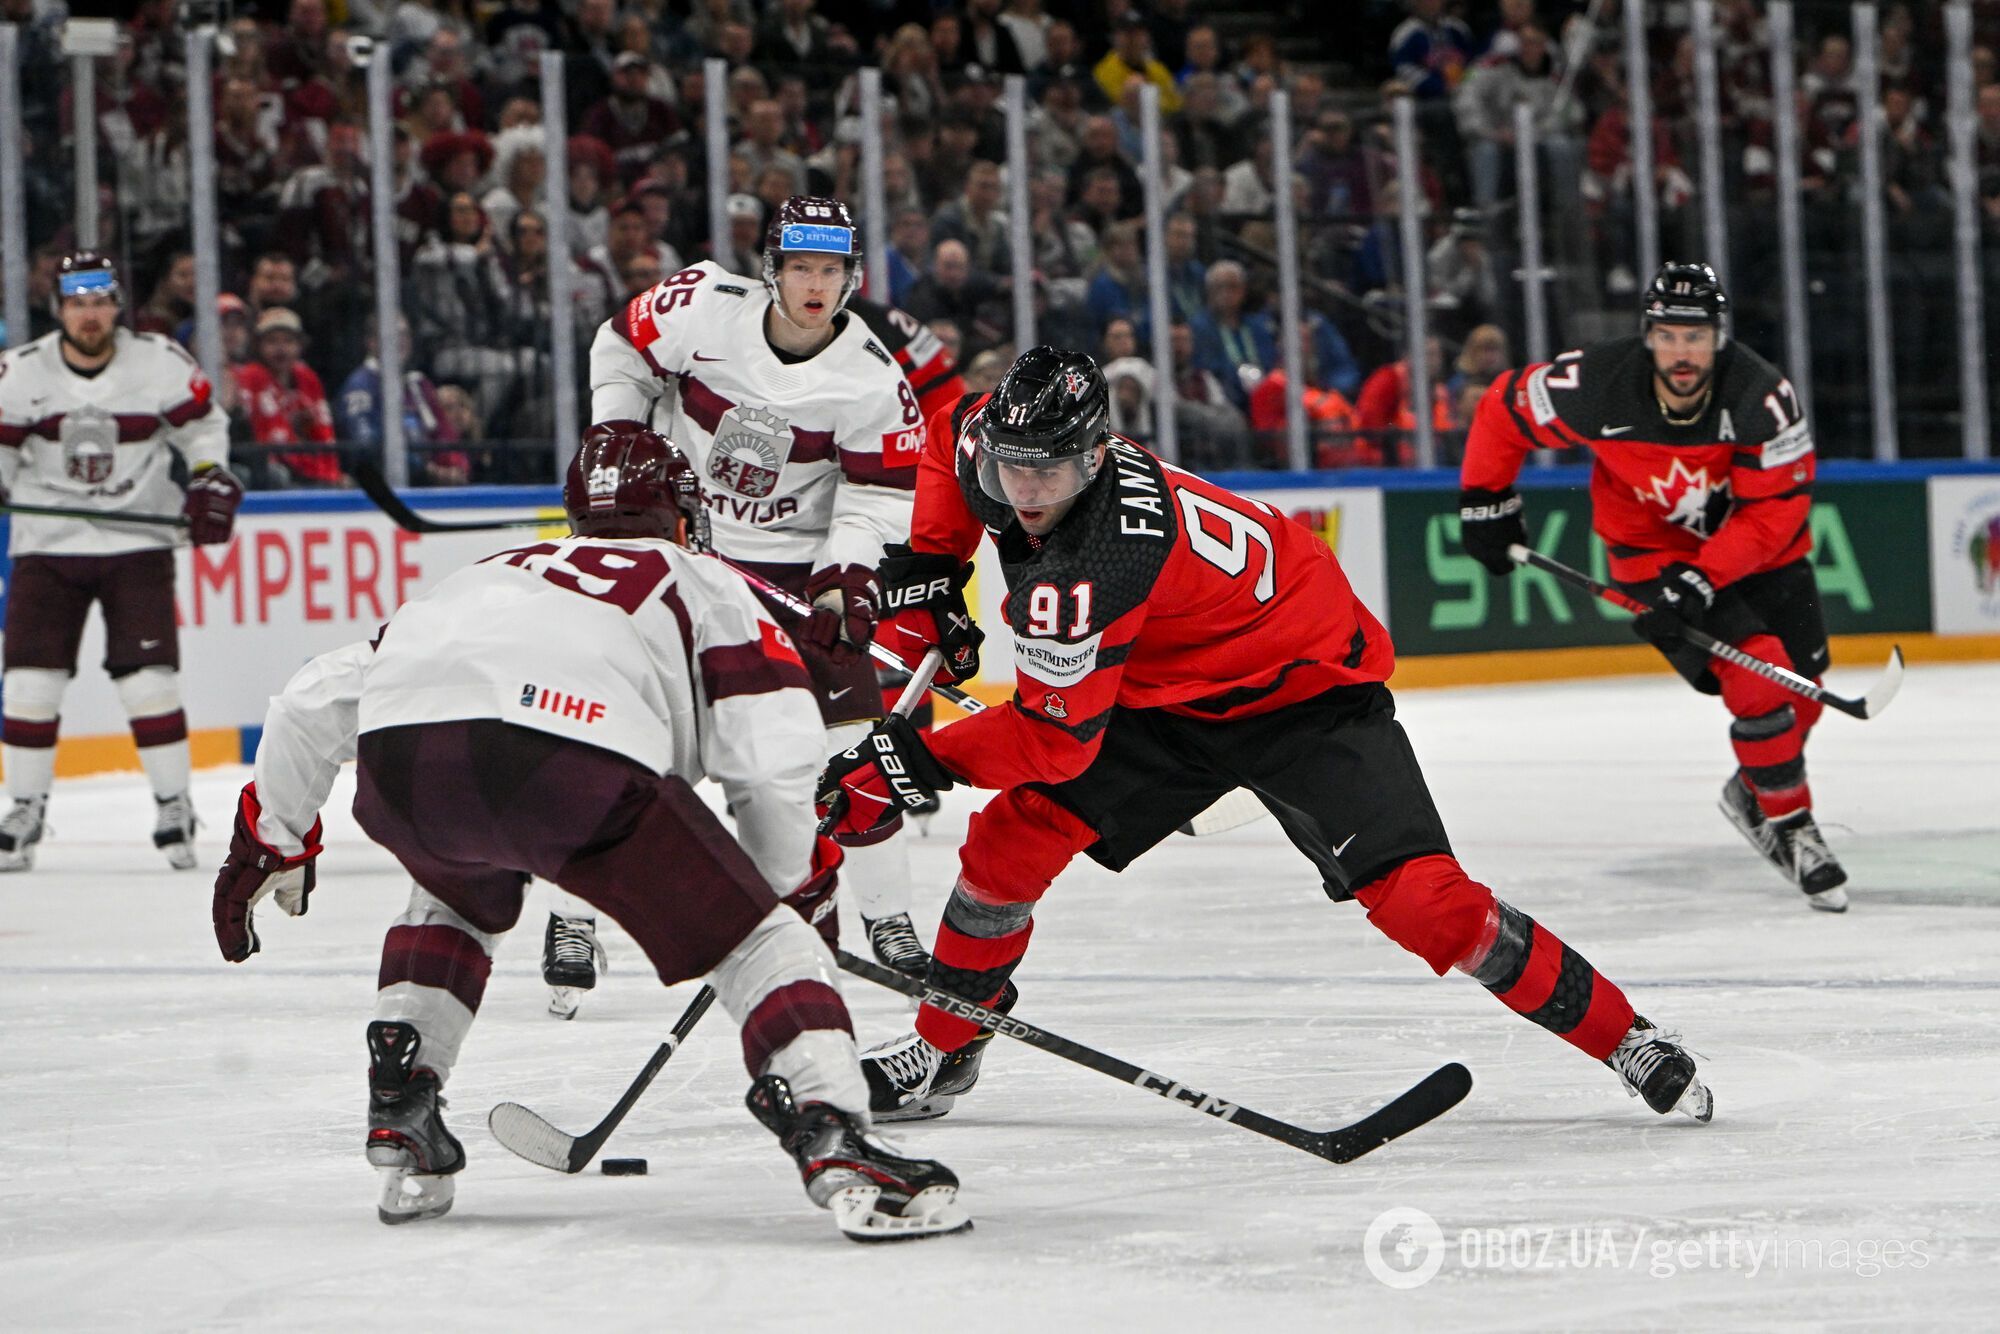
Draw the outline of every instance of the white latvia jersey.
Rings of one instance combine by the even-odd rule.
[[[13,503],[98,510],[110,521],[120,512],[178,515],[184,504],[183,478],[196,467],[228,461],[227,417],[212,404],[209,383],[189,354],[169,338],[117,329],[112,360],[94,376],[78,375],[63,359],[57,332],[0,355],[0,482]],[[174,546],[178,530],[173,527],[15,514],[11,526],[10,554],[107,555]]]
[[[769,345],[763,322],[772,302],[764,287],[705,260],[668,277],[602,325],[591,348],[591,420],[646,420],[690,456],[703,480],[717,551],[731,559],[806,567],[880,563],[884,543],[907,539],[925,428],[915,395],[892,357],[857,316],[837,316],[844,326],[830,344],[808,360],[786,364]]]
[[[357,735],[390,727],[447,721],[493,719],[577,740],[625,755],[657,773],[718,781],[735,817],[741,843],[776,889],[787,893],[806,878],[813,840],[812,785],[824,760],[823,727],[798,650],[751,596],[742,578],[715,560],[660,541],[567,538],[504,551],[455,573],[396,611],[374,646],[355,644],[314,659],[274,699],[256,762],[263,836],[281,850],[294,851],[328,796],[341,761],[353,758]]]

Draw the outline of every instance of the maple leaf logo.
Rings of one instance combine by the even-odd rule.
[[[1639,501],[1666,511],[1665,520],[1706,540],[1729,510],[1732,500],[1727,476],[1711,479],[1706,465],[1691,470],[1677,457],[1671,459],[1667,475],[1650,477],[1648,486],[1634,486],[1634,492]]]

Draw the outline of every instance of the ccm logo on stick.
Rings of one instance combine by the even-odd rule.
[[[1188,1105],[1199,1111],[1225,1121],[1231,1121],[1238,1111],[1238,1106],[1147,1071],[1142,1070],[1133,1081],[1136,1086],[1156,1093],[1165,1098]]]

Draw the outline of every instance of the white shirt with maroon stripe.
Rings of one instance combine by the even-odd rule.
[[[180,514],[185,493],[176,478],[202,465],[227,463],[227,419],[211,399],[210,384],[190,355],[168,337],[119,329],[112,358],[95,376],[78,375],[63,359],[57,332],[0,355],[0,484],[14,503],[101,511],[109,521],[120,513]],[[15,514],[11,523],[11,555],[107,555],[174,546],[178,531],[172,527]]]
[[[718,552],[737,560],[814,568],[845,564],[878,565],[884,543],[907,539],[925,426],[915,395],[893,357],[860,319],[848,316],[831,344],[809,359],[787,363],[769,345],[763,324],[772,301],[762,285],[704,261],[667,277],[601,326],[591,349],[591,420],[646,420],[689,455],[702,477]]]
[[[340,761],[353,757],[357,735],[390,727],[454,720],[495,719],[614,750],[659,773],[719,782],[734,816],[740,842],[778,893],[789,893],[808,875],[813,838],[812,787],[825,758],[822,724],[799,653],[735,573],[715,560],[660,541],[569,538],[523,545],[460,570],[396,611],[372,649],[363,643],[329,653],[304,667],[271,704],[256,762],[262,837],[281,852],[295,853],[330,791]]]

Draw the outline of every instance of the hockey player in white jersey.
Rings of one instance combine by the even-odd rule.
[[[705,485],[718,554],[815,606],[809,619],[775,612],[801,643],[826,725],[828,755],[858,742],[883,709],[867,645],[874,635],[879,592],[875,571],[886,543],[907,541],[925,422],[918,399],[888,348],[843,307],[862,279],[860,239],[845,205],[829,197],[793,196],[777,212],[766,234],[761,287],[706,261],[681,270],[634,299],[600,328],[591,350],[591,421],[652,423],[686,449]],[[886,963],[920,975],[929,961],[907,919],[912,883],[897,824],[867,846],[849,848],[846,878],[874,947]],[[571,1016],[579,990],[595,984],[594,934],[577,905],[557,903],[545,946],[545,976],[556,990],[551,1011]]]
[[[121,292],[114,266],[101,255],[84,250],[61,260],[55,298],[60,329],[0,356],[0,492],[9,504],[78,511],[74,518],[16,512],[12,517],[0,732],[11,809],[0,821],[0,871],[30,870],[44,834],[63,696],[76,668],[85,621],[93,601],[101,605],[107,633],[105,668],[115,684],[156,802],[153,840],[178,870],[195,867],[195,815],[189,798],[190,756],[178,678],[179,652],[173,592],[178,515],[195,544],[227,542],[244,489],[227,468],[227,424],[200,369],[179,345],[160,335],[136,334],[120,326]]]
[[[685,456],[653,431],[592,428],[569,471],[563,495],[575,536],[503,551],[461,571],[398,610],[376,640],[326,654],[304,668],[273,703],[212,904],[223,957],[240,962],[259,949],[251,909],[268,894],[290,913],[304,911],[320,847],[319,813],[343,758],[357,759],[355,818],[396,856],[417,882],[408,907],[386,935],[370,1049],[368,1157],[384,1174],[379,1217],[393,1224],[448,1211],[466,1154],[442,1121],[442,1094],[483,994],[496,941],[518,920],[529,875],[544,877],[614,918],[642,946],[664,984],[706,975],[741,1030],[751,1109],[797,1160],[809,1196],[858,1241],[924,1236],[968,1227],[952,1173],[937,1162],[904,1157],[869,1134],[868,1095],[830,953],[807,919],[831,903],[838,852],[815,838],[810,797],[822,730],[799,653],[730,569],[683,546],[705,523],[700,486]],[[736,824],[734,837],[690,786],[706,776],[720,783]]]

